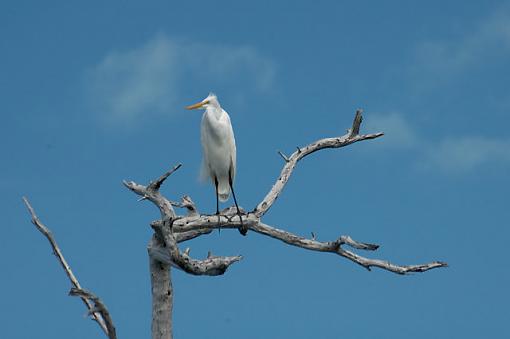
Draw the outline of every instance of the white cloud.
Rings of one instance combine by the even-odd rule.
[[[208,91],[217,88],[231,88],[235,92],[242,82],[244,91],[265,91],[271,88],[273,82],[275,65],[271,60],[261,55],[253,48],[245,46],[229,46],[187,42],[169,38],[163,35],[159,35],[141,46],[127,51],[113,51],[107,54],[103,60],[90,71],[87,81],[90,91],[90,98],[99,114],[108,122],[126,124],[130,124],[148,115],[171,114],[174,106],[182,107],[184,103],[178,102],[183,90],[196,85],[204,87],[204,97]]]
[[[510,164],[510,139],[493,139],[481,137],[464,137],[455,139],[445,139],[437,144],[431,145],[426,149],[426,165],[428,168],[432,167],[447,171],[458,171],[471,170],[478,166],[490,164]]]
[[[412,126],[408,123],[402,114],[392,112],[394,113],[380,114],[371,114],[367,117],[364,130],[369,131],[383,131],[385,134],[384,138],[379,142],[382,145],[395,148],[411,148],[416,146],[418,142],[418,138],[416,133]]]

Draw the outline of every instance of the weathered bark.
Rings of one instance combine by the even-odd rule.
[[[152,339],[172,339],[172,321],[173,299],[173,289],[171,279],[170,265],[162,262],[153,257],[150,253],[151,249],[162,247],[162,243],[158,240],[156,235],[153,235],[148,247],[149,253],[149,263],[151,279],[152,305],[152,323],[151,327]]]

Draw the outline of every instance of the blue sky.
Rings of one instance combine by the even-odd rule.
[[[214,91],[233,121],[238,151],[237,195],[241,205],[251,210],[267,193],[283,165],[276,151],[287,152],[319,138],[340,135],[350,126],[356,107],[365,109],[364,132],[386,132],[382,138],[316,154],[301,162],[283,193],[263,221],[305,236],[314,231],[320,240],[332,240],[343,234],[382,245],[376,253],[362,253],[401,264],[446,260],[451,267],[403,277],[379,270],[369,272],[341,258],[290,247],[250,232],[245,239],[235,231],[218,233],[187,243],[195,257],[204,257],[209,250],[218,255],[242,254],[245,258],[220,277],[194,277],[173,271],[175,293],[174,326],[176,338],[406,338],[458,338],[507,337],[510,333],[507,326],[510,277],[507,268],[509,228],[510,104],[508,62],[510,55],[510,3],[506,1],[435,1],[339,2],[259,1],[244,5],[238,1],[178,2],[161,1],[77,2],[3,1],[0,6],[0,94],[2,104],[0,130],[0,201],[2,220],[0,243],[2,338],[101,338],[98,327],[83,317],[85,310],[80,301],[67,296],[69,284],[44,238],[32,227],[20,197],[27,194],[41,219],[51,228],[82,285],[102,297],[110,309],[121,339],[150,337],[150,293],[146,249],[151,233],[148,223],[159,216],[148,202],[140,202],[120,184],[125,179],[146,183],[179,162],[185,164],[164,186],[163,191],[172,200],[189,193],[205,214],[215,210],[213,187],[198,182],[201,153],[199,138],[200,113],[182,109]]]

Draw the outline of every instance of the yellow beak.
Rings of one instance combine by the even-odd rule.
[[[208,103],[203,101],[198,103],[197,103],[186,107],[186,109],[190,110],[200,108],[204,105]]]

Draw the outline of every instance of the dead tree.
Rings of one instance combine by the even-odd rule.
[[[367,258],[345,248],[374,251],[380,246],[353,240],[349,235],[344,235],[335,240],[324,242],[316,240],[314,233],[309,239],[263,223],[262,219],[281,193],[299,161],[312,153],[328,148],[340,148],[361,141],[381,137],[384,133],[360,134],[360,128],[362,120],[362,112],[358,109],[351,127],[344,136],[321,139],[306,146],[298,147],[289,157],[278,151],[285,163],[277,180],[263,200],[251,211],[247,212],[243,210],[242,223],[233,206],[224,210],[219,216],[200,214],[190,196],[184,196],[180,202],[169,200],[160,193],[160,187],[170,175],[180,168],[180,164],[145,186],[131,181],[124,181],[125,186],[142,198],[138,200],[149,200],[159,209],[161,218],[150,223],[154,233],[148,245],[152,294],[152,339],[172,339],[172,316],[173,294],[170,272],[172,266],[192,275],[205,275],[214,276],[224,274],[231,265],[241,260],[243,256],[214,256],[210,252],[206,259],[195,259],[191,257],[189,247],[182,252],[177,244],[211,233],[215,228],[228,229],[237,229],[241,227],[279,240],[287,244],[310,250],[336,254],[364,267],[370,271],[373,266],[402,275],[414,272],[423,272],[436,268],[448,266],[445,262],[434,261],[426,264],[412,265],[397,265],[384,260]],[[48,239],[56,255],[74,286],[70,294],[81,297],[93,318],[110,338],[116,338],[115,328],[106,308],[99,298],[81,288],[50,232],[39,220],[27,200],[24,200],[32,216],[32,221]],[[173,207],[182,208],[187,211],[185,216],[177,215]]]

